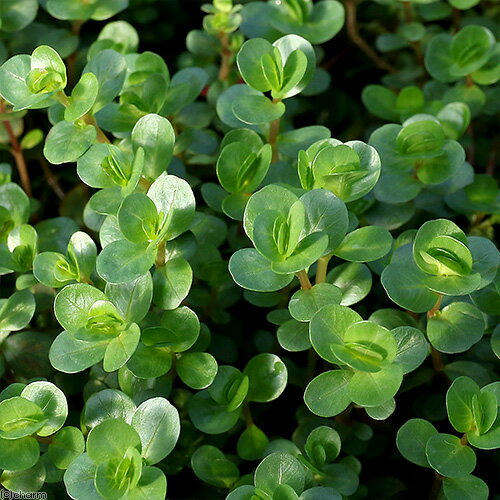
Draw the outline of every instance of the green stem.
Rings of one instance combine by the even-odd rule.
[[[165,265],[166,252],[165,251],[165,241],[162,241],[158,246],[157,250],[157,254],[156,258],[155,265],[158,268],[164,267]]]
[[[252,417],[250,409],[249,404],[247,401],[243,406],[243,417],[245,421],[247,427],[254,425],[253,417]]]
[[[280,118],[279,118],[271,122],[270,127],[268,142],[272,148],[272,163],[279,161],[279,153],[277,145],[277,139],[279,134],[280,128]],[[279,99],[273,99],[273,103],[276,103],[282,101]]]
[[[328,265],[332,255],[328,255],[321,257],[317,262],[317,266],[315,282],[317,284],[325,282],[326,280]]]
[[[297,271],[296,275],[300,283],[301,289],[303,289],[307,290],[312,288],[312,286],[306,271],[302,270],[298,272]]]

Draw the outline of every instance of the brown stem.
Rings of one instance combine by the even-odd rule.
[[[473,123],[470,123],[470,124],[467,130],[467,133],[470,137],[470,143],[468,147],[466,149],[466,158],[469,163],[474,166],[475,160],[475,149],[474,134],[474,130]]]
[[[312,288],[312,286],[306,271],[302,270],[298,272],[297,271],[296,275],[299,280],[301,288],[307,290]]]
[[[49,166],[45,158],[42,155],[39,160],[42,169],[47,182],[52,189],[60,200],[64,199],[65,194],[60,185],[57,176],[54,175]]]
[[[23,189],[29,197],[32,197],[32,190],[27,166],[21,146],[14,132],[10,121],[7,120],[2,122],[8,136],[11,147],[10,151],[15,161],[17,169]],[[5,113],[5,103],[2,99],[0,102],[0,112]]]
[[[441,353],[438,351],[432,346],[431,347],[431,358],[433,367],[436,372],[442,372],[444,365],[442,358]]]
[[[322,257],[317,261],[317,266],[315,282],[316,284],[325,282],[326,280],[327,273],[328,267],[329,262],[332,256],[331,255],[327,255]]]
[[[463,446],[467,445],[468,444],[468,440],[467,433],[464,433],[460,440],[460,444]]]
[[[233,54],[229,47],[229,37],[227,33],[220,32],[219,39],[221,43],[221,51],[220,49],[221,61],[218,77],[220,81],[224,81],[228,80],[230,74],[231,68],[231,63]]]
[[[346,9],[346,24],[348,35],[352,42],[356,44],[374,63],[377,67],[390,73],[396,73],[396,68],[387,62],[372,48],[360,34],[357,23],[356,8],[356,0],[344,0],[344,4]]]
[[[496,164],[497,164],[498,157],[500,146],[500,134],[493,138],[493,143],[491,151],[488,158],[486,169],[486,175],[494,176]]]
[[[432,500],[436,500],[438,497],[441,489],[442,483],[442,476],[441,476],[437,473],[435,473],[435,474],[432,486],[429,495],[429,499]]]
[[[403,4],[403,11],[404,19],[405,23],[412,23],[413,21],[413,10],[412,5],[410,1],[404,1]]]
[[[461,12],[459,8],[454,7],[452,11],[452,15],[453,27],[454,32],[458,32],[460,30],[461,22]]]
[[[427,318],[432,318],[437,312],[440,309],[443,298],[444,297],[443,294],[438,294],[438,296],[435,304],[427,313]]]
[[[465,79],[466,87],[470,87],[474,86],[474,82],[471,76],[470,75],[466,75]]]

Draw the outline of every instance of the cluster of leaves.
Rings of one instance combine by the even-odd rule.
[[[14,491],[44,491],[53,499],[68,496],[76,500],[162,500],[168,498],[226,498],[230,500],[321,500],[403,498],[407,489],[420,488],[419,497],[486,500],[490,494],[487,481],[500,441],[498,362],[500,355],[500,254],[492,240],[500,214],[500,193],[494,174],[499,142],[487,136],[498,110],[500,67],[495,7],[480,7],[477,1],[377,0],[379,13],[365,29],[375,35],[374,48],[365,39],[356,17],[370,3],[351,0],[214,1],[203,5],[203,28],[189,31],[174,74],[160,54],[139,51],[139,31],[125,20],[155,12],[155,2],[116,0],[13,0],[0,6],[0,143],[6,163],[0,163],[0,348],[0,485]],[[365,118],[361,125],[332,133],[321,113],[341,105],[330,98],[337,46],[329,40],[345,35],[361,50],[351,65],[373,62],[380,84],[365,80],[360,99],[375,119]],[[43,169],[47,187],[31,188],[37,164]],[[434,477],[404,462],[434,470]],[[389,457],[394,470],[388,472],[381,457]],[[63,200],[56,207],[49,190]],[[313,112],[315,124],[303,125]]]

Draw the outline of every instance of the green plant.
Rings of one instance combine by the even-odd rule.
[[[0,377],[0,485],[15,492],[44,491],[49,497],[82,500],[225,498],[229,500],[319,500],[407,498],[486,499],[492,496],[487,483],[496,471],[494,450],[499,448],[500,254],[493,241],[500,214],[500,195],[496,178],[499,57],[497,6],[470,1],[322,0],[243,1],[217,0],[201,6],[200,29],[185,30],[187,51],[172,37],[168,53],[160,54],[167,30],[183,28],[184,3],[128,0],[14,0],[0,5]]]

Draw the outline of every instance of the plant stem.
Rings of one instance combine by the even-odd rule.
[[[254,425],[253,417],[252,417],[250,409],[249,404],[247,401],[243,406],[243,417],[245,421],[247,427]]]
[[[272,148],[272,161],[273,163],[279,160],[279,152],[277,146],[277,139],[279,134],[280,128],[280,118],[279,118],[271,122],[270,127],[268,142]],[[273,102],[275,103],[281,101],[278,99],[274,99]]]
[[[441,353],[438,351],[431,345],[431,356],[433,367],[436,372],[442,372],[444,365],[442,358]]]
[[[452,13],[453,27],[454,32],[458,32],[460,30],[461,22],[461,12],[459,8],[453,7]]]
[[[155,265],[158,269],[165,266],[165,259],[166,255],[165,250],[165,241],[161,241],[157,249],[157,254],[156,258]]]
[[[332,255],[328,255],[321,257],[317,262],[317,268],[315,282],[316,284],[325,282],[326,280],[328,265]]]
[[[442,478],[443,477],[436,473],[435,474],[433,482],[430,493],[429,494],[429,498],[430,500],[434,500],[438,498],[442,483]]]
[[[344,4],[346,9],[346,24],[348,35],[352,42],[356,44],[374,63],[377,67],[390,73],[396,73],[396,68],[387,62],[372,48],[360,34],[357,23],[356,8],[356,0],[344,0]]]
[[[468,444],[468,440],[467,433],[464,433],[460,440],[460,444],[463,446],[466,446]]]
[[[432,318],[439,310],[440,309],[443,298],[443,294],[438,294],[438,296],[435,304],[432,308],[432,309],[427,312],[427,318]]]
[[[307,367],[306,372],[307,382],[309,382],[314,378],[316,371],[318,356],[315,350],[311,347],[308,351],[307,362]]]
[[[313,287],[312,286],[306,271],[302,270],[298,272],[297,271],[296,275],[299,280],[301,287],[301,289],[306,290],[310,289]]]
[[[42,169],[47,182],[52,189],[58,197],[61,200],[65,198],[65,194],[58,181],[57,176],[53,174],[45,158],[42,155],[39,160]]]
[[[11,147],[10,152],[13,156],[23,189],[29,197],[32,197],[32,190],[27,166],[21,146],[14,132],[10,121],[7,120],[2,122],[8,136]],[[5,113],[5,101],[1,100],[0,103],[0,112]]]
[[[402,3],[403,7],[404,22],[408,24],[413,22],[413,10],[412,5],[410,1],[407,0]]]
[[[230,74],[231,69],[231,65],[232,53],[229,47],[229,38],[227,33],[220,32],[219,39],[221,43],[221,52],[220,50],[221,58],[221,62],[219,70],[218,79],[221,81],[227,81]]]

